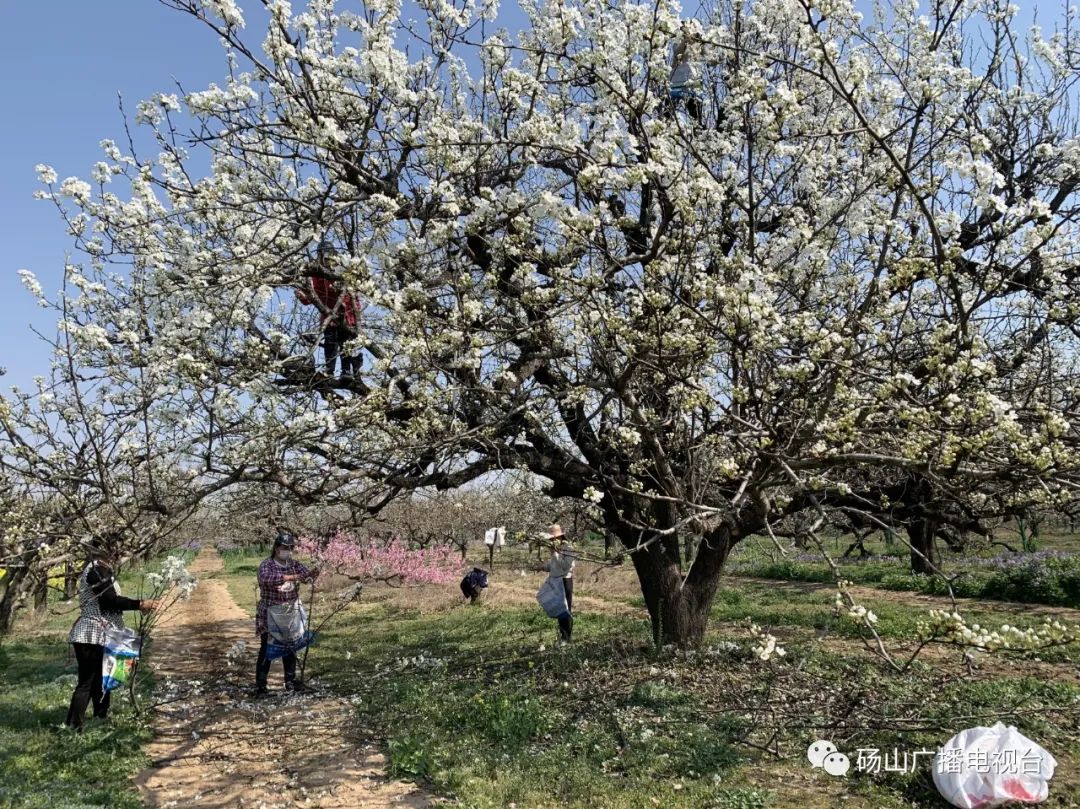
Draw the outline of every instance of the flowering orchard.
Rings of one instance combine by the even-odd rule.
[[[552,496],[581,498],[631,554],[658,642],[694,643],[702,637],[727,553],[749,534],[806,535],[838,523],[905,528],[917,563],[933,571],[933,537],[947,525],[969,532],[1031,507],[1061,508],[1074,500],[1080,481],[1078,394],[1080,133],[1072,114],[1079,26],[1022,32],[1007,0],[932,5],[923,15],[907,1],[865,17],[847,0],[722,0],[686,24],[674,3],[524,0],[525,30],[500,29],[496,2],[421,3],[427,19],[409,23],[397,1],[268,3],[269,25],[253,32],[234,1],[165,0],[205,24],[224,46],[222,82],[184,94],[160,94],[139,104],[134,122],[151,151],[106,141],[88,182],[41,167],[42,196],[59,206],[83,259],[66,267],[66,296],[52,303],[29,275],[30,292],[61,310],[66,355],[118,400],[161,402],[147,415],[173,430],[173,465],[206,488],[254,482],[304,504],[345,504],[370,513],[415,489],[451,489],[503,469],[523,470],[546,480]],[[295,298],[297,286],[327,275],[365,303],[350,348],[366,357],[361,373],[339,378],[318,370],[318,317]],[[702,120],[667,105],[672,49],[680,38],[701,70]],[[337,247],[333,265],[313,260],[322,239]]]
[[[375,581],[401,585],[418,584],[440,584],[455,583],[461,572],[462,563],[453,546],[442,545],[413,549],[400,539],[384,542],[360,539],[345,531],[338,531],[324,541],[307,537],[300,540],[299,551],[329,569],[358,581]]]

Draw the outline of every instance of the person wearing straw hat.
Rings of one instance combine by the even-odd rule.
[[[568,613],[559,619],[560,643],[567,643],[571,641],[573,622],[572,602],[573,596],[573,571],[576,561],[576,556],[573,545],[565,535],[559,524],[552,524],[548,532],[548,538],[553,548],[553,553],[546,566],[550,578],[561,579],[565,592]]]

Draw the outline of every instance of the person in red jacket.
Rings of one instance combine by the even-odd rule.
[[[322,315],[323,342],[326,374],[331,377],[335,376],[338,355],[341,355],[342,377],[350,377],[358,373],[362,365],[362,356],[343,351],[345,344],[357,336],[359,306],[354,295],[344,292],[340,280],[328,277],[332,269],[333,257],[337,252],[331,243],[325,240],[318,247],[317,271],[322,274],[306,277],[302,287],[297,290],[297,296],[301,303],[316,306]]]

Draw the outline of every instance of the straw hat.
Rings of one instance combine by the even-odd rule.
[[[552,524],[549,528],[548,535],[551,539],[555,539],[564,537],[564,533],[561,525],[557,524]]]

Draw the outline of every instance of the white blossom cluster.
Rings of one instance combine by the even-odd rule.
[[[851,581],[842,580],[837,583],[838,589],[834,601],[834,608],[837,615],[843,615],[859,624],[871,629],[877,624],[878,618],[876,614],[862,605],[856,604],[850,593]]]
[[[244,660],[247,653],[247,643],[243,640],[238,640],[230,647],[225,656],[226,664],[231,667],[241,663]]]
[[[877,623],[877,617],[875,613],[861,605],[856,605],[848,609],[847,616],[857,622],[864,622],[871,626]]]
[[[705,653],[708,656],[717,656],[739,652],[742,649],[738,643],[730,641],[722,641],[706,648]]]
[[[755,656],[762,661],[769,661],[773,656],[782,657],[786,655],[785,649],[777,644],[777,640],[772,634],[764,632],[759,626],[751,622],[749,626],[749,630],[753,638],[757,642],[751,647]]]
[[[444,668],[448,662],[444,659],[429,655],[422,651],[419,655],[413,656],[406,656],[397,658],[395,662],[396,668],[400,670],[412,669],[423,670]]]
[[[927,619],[918,625],[919,637],[926,640],[940,640],[964,647],[990,651],[1020,651],[1029,652],[1075,642],[1080,636],[1076,627],[1070,627],[1056,620],[1048,619],[1037,627],[1021,628],[1005,624],[996,628],[984,627],[979,624],[968,624],[965,618],[957,612],[942,610],[931,610]]]
[[[160,572],[153,572],[146,575],[145,579],[153,592],[161,594],[175,591],[175,596],[182,601],[188,600],[197,586],[198,581],[196,577],[188,571],[183,557],[178,555],[167,556],[162,565]]]

